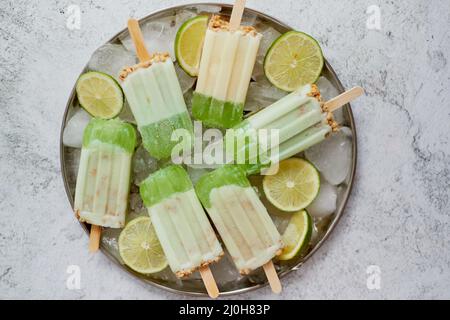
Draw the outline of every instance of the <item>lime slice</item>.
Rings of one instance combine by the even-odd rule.
[[[293,214],[288,226],[283,235],[282,240],[285,245],[280,256],[279,255],[279,260],[289,260],[307,248],[311,239],[312,231],[312,220],[310,216],[305,209]]]
[[[129,222],[119,236],[119,253],[125,264],[135,271],[144,274],[149,274],[159,272],[166,268],[168,263],[149,217],[140,217]]]
[[[263,189],[268,200],[279,209],[288,212],[295,212],[303,209],[313,202],[318,194],[320,186],[320,179],[318,171],[312,164],[305,160],[297,158],[291,158],[280,163],[278,172],[274,175],[268,175],[263,178]]]
[[[175,42],[175,51],[177,60],[184,71],[193,77],[198,76],[201,55],[208,22],[208,16],[197,16],[186,21],[178,30]]]
[[[317,41],[310,36],[304,33],[296,31],[290,31],[277,39],[272,45],[265,58],[264,65],[265,74],[271,83],[280,89],[290,92],[295,90],[303,85],[313,83],[317,80],[321,73],[324,63],[322,51]]]
[[[114,78],[106,74],[98,72],[89,72],[82,75],[77,81],[76,88],[78,99],[81,106],[90,114],[94,117],[105,119],[111,119],[117,116],[122,110],[124,103],[124,96],[121,87]]]

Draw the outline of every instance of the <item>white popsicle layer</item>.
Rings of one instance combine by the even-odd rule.
[[[179,277],[187,276],[194,271],[200,266],[205,265],[218,260],[223,254],[223,250],[195,193],[194,188],[189,191],[175,194],[148,209],[148,211],[172,271]]]
[[[139,127],[141,128],[175,116],[187,112],[186,106],[173,63],[171,59],[167,59],[163,62],[156,62],[146,68],[139,68],[135,71],[129,74],[122,83],[123,88],[131,109]]]
[[[244,103],[245,101],[258,50],[262,36],[258,34],[247,33],[240,30],[233,32],[225,30],[214,30],[208,29],[206,33],[205,40],[200,67],[198,81],[196,91],[201,94],[212,97],[217,100],[238,103]]]
[[[75,201],[74,205],[75,211],[79,216],[80,221],[99,226],[115,228],[124,228],[127,206],[130,182],[130,173],[132,154],[117,146],[105,143],[98,142],[88,148],[83,148],[81,154],[80,165],[77,180]]]
[[[228,185],[213,189],[210,195],[211,207],[207,209],[209,214],[220,234],[229,252],[237,267],[242,274],[247,274],[251,271],[262,266],[273,258],[282,247],[281,237],[267,211],[252,187],[248,187],[244,188],[236,185]]]

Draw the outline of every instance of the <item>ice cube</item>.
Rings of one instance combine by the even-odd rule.
[[[174,29],[176,23],[175,16],[168,16],[155,20],[145,22],[140,25],[144,40],[148,50],[152,53],[163,53],[168,52],[174,60],[175,55],[174,54],[173,42],[175,39],[176,32]],[[118,37],[126,49],[134,53],[136,52],[134,44],[128,32],[125,36]]]
[[[124,107],[118,117],[122,120],[136,125],[136,121],[129,105],[128,101],[125,101]]]
[[[314,239],[311,239],[315,242],[314,246],[317,242],[321,241],[326,234],[331,224],[332,220],[332,216],[327,216],[329,217],[319,218],[315,218],[313,217],[314,220],[315,232],[313,228],[314,234],[313,232]]]
[[[65,165],[64,169],[67,177],[67,179],[71,194],[73,195],[75,190],[78,171],[80,161],[81,153],[81,149],[70,148],[66,151],[65,156]]]
[[[194,85],[197,78],[189,76],[176,62],[175,67],[175,68],[179,81],[183,94],[184,94],[190,90]]]
[[[115,258],[122,264],[124,264],[124,262],[121,257],[119,251],[118,243],[118,239],[122,230],[123,229],[103,228],[101,240],[101,242],[103,246],[107,251],[110,254]]]
[[[252,112],[260,110],[272,104],[280,99],[286,95],[287,93],[276,88],[272,86],[267,86],[259,82],[252,82],[249,87],[246,104],[244,110]]]
[[[200,179],[202,176],[212,171],[210,169],[202,168],[196,168],[191,166],[187,166],[187,171],[193,184],[195,185]]]
[[[316,83],[321,93],[321,95],[324,101],[329,101],[330,99],[334,98],[340,94],[339,90],[325,77],[321,76],[317,81]],[[344,123],[343,109],[341,108],[342,109],[336,110],[333,114],[334,118],[337,123],[342,124]]]
[[[255,81],[259,81],[260,79],[265,78],[264,69],[264,60],[268,50],[271,46],[274,41],[282,34],[270,26],[258,31],[263,35],[257,55],[255,65],[253,71],[252,77]]]
[[[332,135],[323,142],[310,148],[305,152],[306,158],[314,164],[322,174],[325,179],[331,184],[336,186],[345,181],[350,171],[352,160],[352,144],[351,137],[348,136],[348,130],[344,129],[344,131],[340,131]]]
[[[205,13],[219,13],[221,10],[221,6],[217,5],[197,5],[193,7],[192,7],[198,14]],[[187,8],[190,9],[190,7]]]
[[[334,186],[322,180],[319,193],[315,200],[307,208],[308,213],[312,216],[316,218],[321,218],[326,217],[332,214],[336,211],[337,195],[337,188]]]
[[[77,108],[72,117],[68,121],[64,130],[63,135],[63,145],[74,148],[81,148],[82,146],[83,134],[84,130],[92,118],[85,110],[81,108]]]
[[[215,278],[216,282],[221,286],[223,286],[230,282],[236,282],[243,278],[242,277],[239,272],[228,253],[226,253],[222,259],[217,263],[211,264],[210,266]]]
[[[275,40],[279,38],[281,35],[281,33],[272,27],[268,26],[268,27],[262,30],[258,31],[263,35],[258,53],[258,57],[262,57],[264,58],[266,56],[267,52]]]
[[[326,101],[327,101],[339,95],[340,94],[338,89],[325,77],[321,76],[317,81],[316,84],[318,87],[321,93],[322,98]]]
[[[141,144],[136,151],[133,158],[133,167],[134,179],[133,181],[135,185],[139,185],[143,181],[152,173],[158,169],[158,163],[156,159],[152,158],[145,148]]]
[[[317,226],[314,224],[313,223],[312,230],[311,238],[310,243],[311,247],[313,247],[318,243],[320,239],[320,235]]]
[[[271,216],[273,220],[276,227],[280,234],[284,234],[288,226],[291,219],[292,215],[288,213],[286,213],[281,215],[279,214],[272,214]]]
[[[139,216],[145,215],[146,209],[139,192],[139,190],[135,191],[137,192],[131,192],[129,196],[129,212],[126,219],[127,223],[135,218]]]
[[[197,12],[193,11],[188,8],[186,9],[177,10],[175,14],[175,23],[174,28],[176,29],[175,33],[179,31],[178,30],[184,22],[185,22],[189,19],[194,17],[197,16]],[[212,7],[214,6],[210,6],[208,7]]]
[[[187,108],[188,111],[192,118],[192,104],[193,92],[194,92],[192,88],[188,90],[184,93],[184,98]]]
[[[180,287],[183,287],[182,280],[178,279],[168,266],[165,269],[160,272],[149,275],[150,278],[162,280],[166,282],[170,282],[175,283]]]
[[[252,188],[253,188],[255,192],[258,196],[260,199],[262,196],[262,195],[259,188],[257,187],[259,186],[252,186]]]
[[[241,25],[246,26],[256,26],[258,22],[258,18],[256,14],[251,13],[247,12],[245,12],[243,16],[241,21]]]
[[[340,129],[341,133],[345,134],[347,136],[351,139],[353,134],[351,129],[348,127],[341,127]]]
[[[88,69],[94,71],[102,72],[112,76],[117,79],[118,79],[120,73],[123,68],[136,64],[137,60],[136,55],[128,50],[123,46],[119,44],[106,44],[95,51],[92,56],[88,64]]]
[[[265,73],[263,65],[263,61],[256,60],[252,75],[252,79],[257,82],[259,82],[267,79],[265,75]]]
[[[161,53],[168,52],[175,62],[174,43],[178,30],[185,21],[197,14],[191,10],[178,10],[175,14],[147,21],[141,24],[141,28],[147,48],[151,53],[157,52]],[[127,50],[135,53],[136,49],[128,33],[123,36],[119,37],[120,40]]]

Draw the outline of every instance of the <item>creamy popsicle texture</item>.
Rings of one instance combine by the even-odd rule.
[[[180,129],[185,129],[191,136],[193,131],[192,122],[189,116],[173,63],[168,54],[154,54],[149,61],[124,69],[121,74],[122,86],[130,107],[138,125],[143,141],[144,146],[151,155],[158,159],[170,158],[173,147],[179,142],[177,141],[172,141],[172,135],[175,130]]]
[[[234,148],[228,147],[227,152],[234,151],[234,157],[229,156],[228,158],[234,158],[236,164],[260,164],[263,162],[277,161],[276,157],[281,158],[297,150],[295,154],[302,151],[313,137],[321,136],[323,138],[337,126],[334,122],[332,116],[327,112],[323,110],[319,91],[315,85],[305,85],[292,93],[276,102],[270,106],[255,114],[234,127],[234,135],[226,137],[225,146],[232,141]],[[259,133],[261,129],[274,130],[277,134],[270,138],[270,141],[262,142]],[[245,136],[248,138],[244,143],[238,144],[238,140]],[[323,134],[316,133],[317,129],[311,129],[316,126],[321,126],[322,130],[318,130]],[[310,128],[309,133],[302,134]],[[265,137],[269,137],[269,133]]]
[[[99,226],[114,228],[120,228],[124,227],[129,194],[131,162],[136,144],[136,133],[134,127],[119,120],[110,120],[92,119],[84,131],[83,142],[76,186],[74,209],[80,221]]]
[[[199,269],[219,260],[223,254],[222,248],[198,199],[193,186],[186,171],[182,167],[173,165],[165,168],[153,174],[141,184],[140,189],[141,196],[150,216],[156,232],[172,271],[180,278],[187,276]]]
[[[203,176],[196,185],[196,192],[218,231],[238,270],[243,274],[248,274],[253,270],[264,265],[280,253],[283,246],[280,235],[266,209],[248,180],[244,171],[237,166],[227,165]]]
[[[200,65],[199,75],[196,90],[193,97],[193,115],[195,119],[200,120],[208,127],[230,128],[242,121],[244,104],[262,36],[253,27],[243,26],[234,32],[230,31],[228,22],[223,20],[220,16],[212,16],[205,38]]]
[[[328,122],[324,121],[313,126],[284,142],[280,145],[279,149],[279,153],[277,159],[272,159],[271,162],[275,162],[276,160],[281,161],[288,159],[295,155],[308,149],[313,146],[322,142],[332,133],[333,129]]]

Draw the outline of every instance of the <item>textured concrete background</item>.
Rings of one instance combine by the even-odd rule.
[[[450,298],[450,66],[450,13],[447,0],[418,1],[334,0],[313,1],[277,0],[248,0],[248,6],[268,13],[316,37],[345,86],[362,85],[367,91],[367,96],[353,104],[359,137],[359,165],[355,187],[344,217],[329,240],[302,269],[284,280],[283,299],[346,298]],[[125,26],[128,16],[142,17],[159,8],[190,2],[182,0],[64,1],[1,0],[0,5],[0,242],[0,298],[143,299],[169,299],[184,298],[142,284],[111,263],[101,253],[91,257],[86,250],[88,239],[74,218],[64,192],[59,165],[59,131],[65,105],[73,85],[92,52]],[[79,265],[81,269],[81,290],[69,291],[65,286],[67,265]],[[66,28],[67,9],[70,4],[80,5],[82,11],[80,31]],[[369,290],[366,285],[368,265],[379,265],[381,272],[381,290]],[[368,30],[366,10],[371,4],[381,7],[381,30]],[[275,298],[267,288],[237,298]]]

